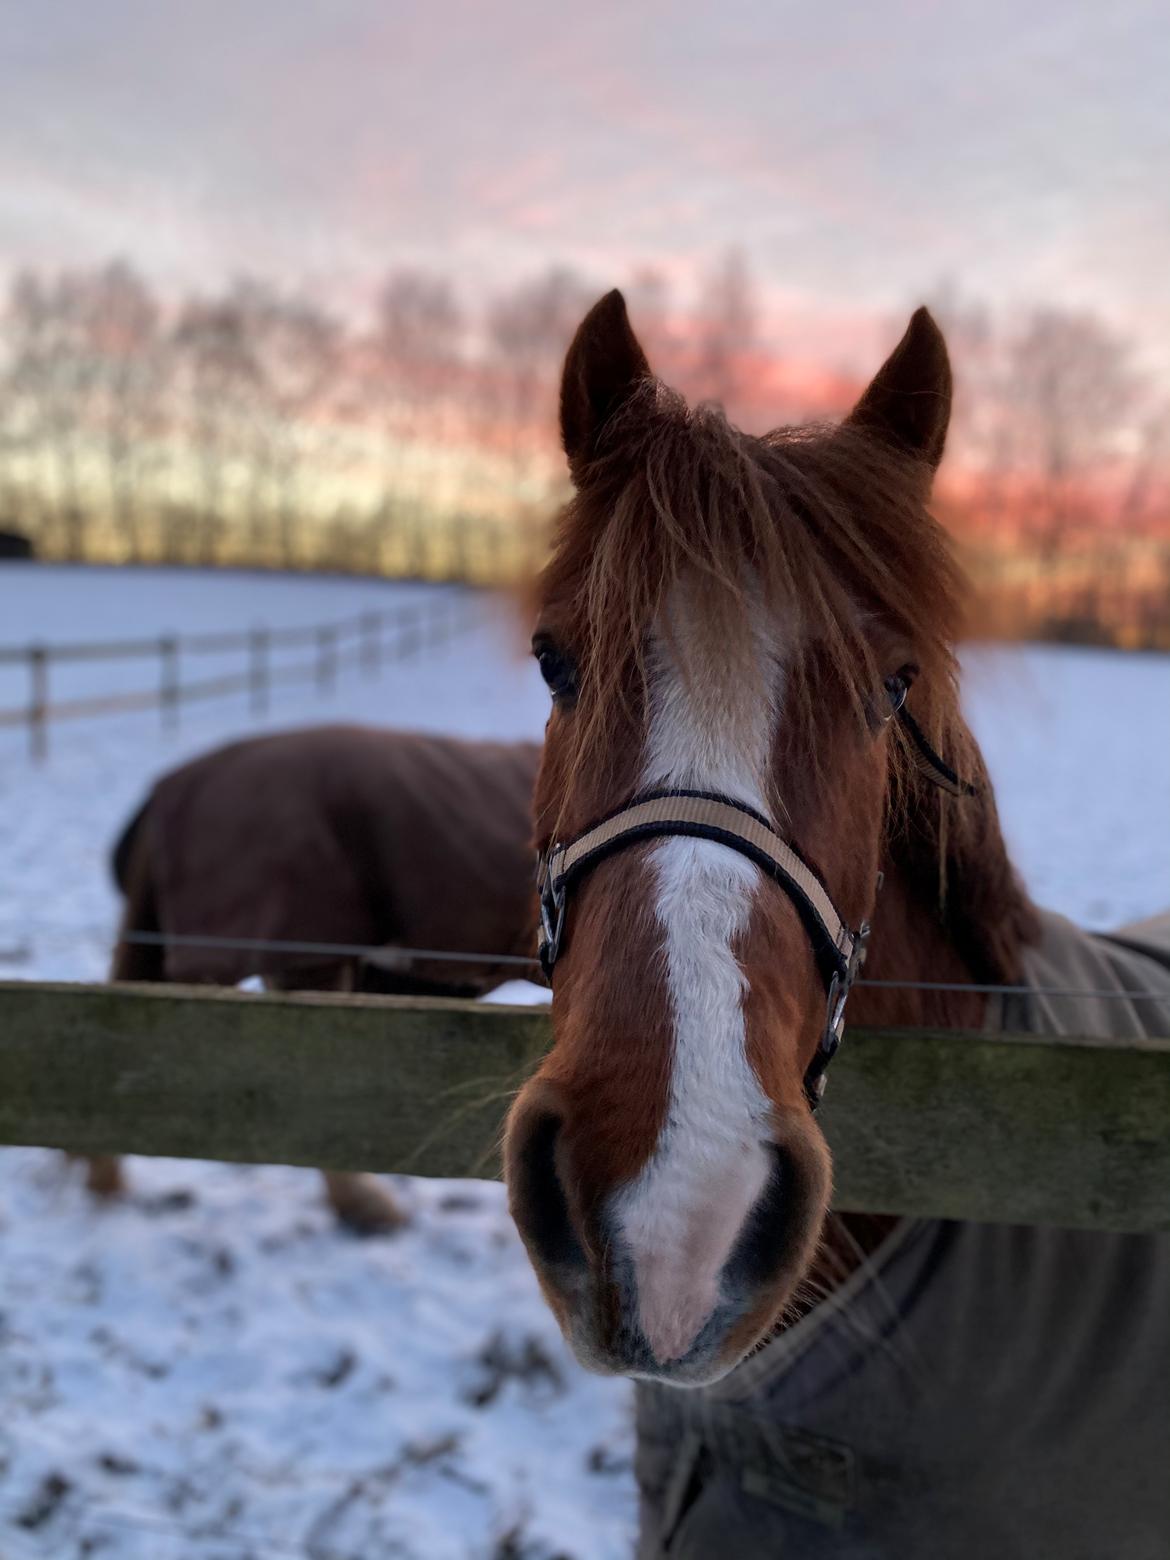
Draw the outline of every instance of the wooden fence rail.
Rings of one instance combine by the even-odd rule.
[[[496,1174],[499,1132],[508,1101],[549,1043],[548,1011],[471,1003],[314,994],[259,995],[199,988],[0,983],[0,1143],[457,1176]],[[1129,1045],[955,1032],[849,1030],[823,1109],[823,1124],[835,1156],[836,1206],[849,1210],[1140,1231],[1170,1230],[1170,1039]]]
[[[158,708],[164,729],[176,729],[184,703],[246,692],[253,715],[265,713],[273,684],[312,680],[321,695],[331,691],[342,667],[357,667],[367,676],[377,675],[383,665],[444,642],[473,622],[472,596],[448,591],[379,611],[368,611],[328,623],[284,628],[257,627],[246,631],[220,631],[112,641],[0,646],[0,665],[25,665],[28,678],[27,704],[0,710],[0,727],[27,725],[30,757],[39,761],[47,755],[49,724],[61,720]],[[49,670],[55,664],[146,659],[158,662],[158,677],[151,687],[52,701]],[[208,655],[240,655],[241,670],[183,680],[180,672],[184,659]],[[272,652],[302,647],[314,651],[309,660],[274,664]]]

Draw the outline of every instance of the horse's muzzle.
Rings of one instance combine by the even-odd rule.
[[[698,1165],[693,1176],[672,1184],[636,1186],[636,1209],[630,1187],[590,1192],[576,1175],[566,1123],[546,1092],[527,1109],[522,1101],[508,1129],[507,1166],[510,1206],[543,1290],[577,1358],[587,1369],[689,1386],[708,1384],[729,1372],[774,1327],[812,1258],[829,1195],[829,1158],[811,1118],[792,1113],[792,1132],[780,1130],[775,1141],[746,1146],[741,1162],[709,1178]]]

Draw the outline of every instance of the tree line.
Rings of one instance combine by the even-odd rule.
[[[563,488],[555,425],[556,381],[566,344],[596,289],[560,266],[471,305],[445,275],[417,267],[391,271],[361,317],[255,276],[189,297],[164,299],[127,259],[95,267],[17,274],[10,284],[0,338],[0,528],[26,532],[43,557],[501,577],[522,568]],[[977,570],[1034,630],[1058,632],[1067,619],[1100,620],[1108,637],[1158,637],[1170,578],[1170,402],[1126,338],[1092,314],[1043,306],[1002,317],[944,288],[932,302],[950,338],[961,387],[940,511],[963,539]],[[721,401],[736,422],[753,429],[840,413],[860,387],[857,364],[846,357],[814,376],[784,347],[784,320],[766,322],[746,261],[732,252],[718,259],[684,298],[654,269],[626,279],[631,311],[657,370],[693,398]]]
[[[577,275],[558,267],[468,310],[447,278],[403,268],[388,275],[365,319],[353,322],[321,302],[256,278],[238,279],[216,292],[164,303],[132,263],[117,259],[96,268],[16,275],[10,286],[0,342],[0,526],[29,534],[42,557],[345,568],[374,571],[471,574],[509,572],[563,482],[555,448],[555,381],[567,341],[593,294]],[[702,330],[706,390],[727,400],[750,320],[746,279],[733,258],[708,290],[723,310]],[[635,279],[652,334],[665,316],[664,297],[654,278]],[[657,329],[665,353],[671,333]]]

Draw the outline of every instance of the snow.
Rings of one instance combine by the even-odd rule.
[[[396,1236],[362,1242],[336,1228],[312,1172],[159,1160],[130,1163],[131,1195],[120,1205],[95,1209],[60,1155],[9,1148],[0,1160],[0,1557],[221,1560],[297,1555],[316,1560],[471,1557],[601,1560],[630,1554],[635,1523],[629,1386],[585,1375],[571,1360],[539,1295],[496,1184],[403,1180],[393,1183],[411,1222]],[[102,979],[117,905],[105,865],[109,843],[154,774],[215,743],[256,728],[344,718],[510,738],[540,735],[546,697],[506,604],[472,600],[479,622],[448,644],[368,680],[351,667],[326,699],[304,686],[275,690],[270,714],[255,723],[240,699],[187,708],[173,737],[148,713],[57,725],[45,767],[28,764],[22,730],[0,732],[0,978]],[[1037,897],[1088,924],[1104,926],[1160,910],[1170,898],[1170,659],[1090,651],[969,649],[967,707],[988,756],[1010,843]],[[0,567],[0,644],[328,621],[451,589],[347,580]],[[80,673],[69,693],[116,687],[108,665]],[[4,673],[0,709],[24,698],[21,673]],[[498,996],[540,998],[536,988],[514,981]],[[124,675],[150,678],[149,662]]]
[[[977,647],[967,650],[963,698],[988,763],[1008,844],[1036,900],[1091,928],[1108,929],[1164,910],[1170,903],[1170,656],[1053,646]]]
[[[537,1296],[496,1185],[399,1180],[395,1185],[412,1223],[392,1239],[364,1241],[342,1234],[320,1202],[311,1171],[135,1160],[133,1199],[96,1212],[54,1155],[9,1150],[2,1172],[3,1319],[0,1323],[0,1553],[159,1560],[296,1553],[335,1560],[397,1555],[453,1560],[476,1556],[625,1556],[633,1521],[627,1394],[622,1386],[581,1373],[568,1358],[553,1319]]]

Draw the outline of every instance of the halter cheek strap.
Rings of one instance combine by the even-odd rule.
[[[978,794],[978,787],[962,779],[932,746],[916,720],[903,705],[896,712],[898,720],[910,739],[913,759],[919,770],[937,787],[955,797],[970,797]]]
[[[841,1043],[848,994],[864,957],[868,924],[853,932],[841,917],[820,878],[763,816],[742,803],[704,791],[664,790],[643,793],[572,840],[552,847],[539,866],[541,925],[539,950],[542,967],[550,981],[563,936],[569,891],[592,867],[616,852],[648,839],[681,835],[713,841],[746,856],[789,896],[805,927],[827,994],[826,1020],[818,1050],[804,1077],[804,1093],[814,1111],[823,1092],[827,1066]]]

